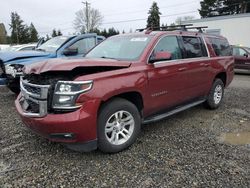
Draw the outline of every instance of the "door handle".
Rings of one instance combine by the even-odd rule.
[[[202,66],[208,67],[209,65],[209,63],[200,63],[201,67]]]
[[[179,71],[183,71],[187,70],[187,67],[182,67],[177,70]]]

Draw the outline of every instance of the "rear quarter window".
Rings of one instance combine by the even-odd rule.
[[[226,39],[218,38],[209,38],[210,41],[214,51],[217,57],[218,56],[232,56],[232,49],[227,40]]]

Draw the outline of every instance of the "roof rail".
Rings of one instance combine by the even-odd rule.
[[[205,28],[209,28],[207,26],[203,26],[197,27],[192,25],[194,24],[185,24],[181,25],[173,25],[161,27],[147,28],[136,29],[136,31],[141,32],[146,31],[144,32],[149,33],[153,31],[175,31],[173,30],[188,31],[190,29],[197,29],[199,33],[200,31],[202,34],[203,30],[201,29]],[[194,26],[192,27],[187,27],[189,26]]]

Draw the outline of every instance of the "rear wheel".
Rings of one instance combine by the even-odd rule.
[[[217,109],[220,105],[222,101],[224,94],[224,84],[222,80],[217,78],[214,82],[210,91],[207,99],[205,103],[205,106],[210,109]]]
[[[101,108],[98,119],[98,147],[101,151],[109,153],[113,153],[118,152],[128,147],[134,143],[140,131],[141,122],[141,118],[138,110],[134,104],[124,99],[117,98],[107,103]]]

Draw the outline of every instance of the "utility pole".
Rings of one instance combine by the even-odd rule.
[[[89,10],[90,2],[89,4],[86,0],[86,2],[82,2],[86,7],[86,28],[88,34],[89,32]]]

